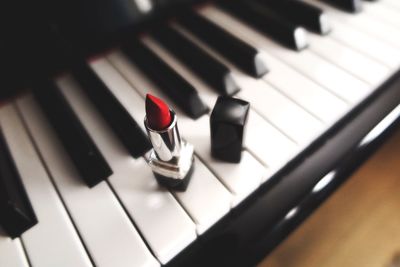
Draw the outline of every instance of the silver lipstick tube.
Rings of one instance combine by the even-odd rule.
[[[146,154],[146,160],[154,173],[158,181],[162,184],[169,187],[175,187],[185,180],[189,178],[192,172],[194,159],[194,150],[192,145],[181,139],[177,124],[177,116],[171,109],[170,111],[172,121],[168,128],[161,131],[154,130],[149,127],[146,116],[144,120],[144,124],[153,147],[153,149]]]

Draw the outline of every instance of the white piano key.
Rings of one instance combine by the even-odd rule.
[[[348,110],[349,106],[347,103],[323,88],[311,80],[305,77],[298,72],[271,56],[266,54],[265,55],[266,59],[271,69],[269,73],[263,77],[263,79],[308,111],[321,120],[328,124],[329,124],[336,120]]]
[[[249,119],[247,125],[247,134],[245,140],[244,146],[254,153],[262,163],[275,171],[281,167],[283,163],[291,159],[299,148],[297,145],[263,119],[250,108],[249,115]],[[192,84],[198,91],[200,95],[212,109],[218,96],[213,90],[198,80],[185,68],[168,53],[149,39],[144,42],[150,47],[161,57]],[[112,63],[124,76],[143,95],[147,92],[147,88],[157,88],[141,76],[135,66],[129,63],[121,53],[113,53],[109,58]],[[186,124],[181,124],[181,129]]]
[[[232,201],[232,196],[229,192],[217,179],[203,163],[196,156],[194,170],[188,186],[185,192],[174,192],[179,201],[195,221],[197,225],[197,231],[200,236],[202,234],[207,230],[225,215],[229,212]]]
[[[368,83],[373,87],[377,87],[386,80],[391,72],[389,68],[353,50],[346,47],[326,36],[323,37],[312,34],[310,36],[310,49],[317,54],[322,57],[345,70],[360,79]]]
[[[3,232],[1,228],[0,229],[0,266],[7,267],[28,267],[29,265],[26,257],[24,252],[19,238],[13,239],[10,238],[6,236]]]
[[[268,177],[267,169],[263,166],[246,151],[242,151],[242,158],[239,164],[231,164],[216,160],[211,155],[210,130],[210,119],[207,114],[196,120],[186,117],[181,114],[180,117],[179,127],[180,131],[185,138],[194,145],[196,153],[228,189],[233,195],[232,206],[236,206],[238,204],[246,197],[251,194],[254,190],[258,188],[262,181],[265,181]]]
[[[330,37],[369,56],[371,58],[382,63],[391,68],[391,70],[397,70],[400,65],[400,53],[399,49],[395,48],[389,44],[375,38],[350,26],[343,24],[338,20],[332,21],[334,29],[330,34]]]
[[[247,125],[247,132],[245,136],[245,147],[255,154],[259,160],[260,160],[270,168],[272,173],[276,171],[295,156],[295,154],[299,152],[301,148],[293,142],[289,142],[287,138],[269,124],[265,123],[265,120],[260,115],[255,112],[250,112],[249,115]]]
[[[372,90],[368,85],[339,68],[307,50],[300,52],[292,51],[280,46],[272,41],[262,36],[249,27],[222,11],[214,7],[210,6],[203,9],[202,13],[207,17],[226,29],[240,38],[245,38],[256,47],[273,55],[288,63],[295,69],[316,82],[336,95],[349,103],[358,103]]]
[[[367,0],[363,5],[363,10],[365,13],[370,15],[375,18],[388,23],[396,27],[400,27],[400,10],[390,8],[382,4],[373,3],[369,3]]]
[[[23,240],[31,263],[36,266],[57,266],[61,267],[76,266],[92,266],[89,258],[74,228],[62,203],[43,166],[15,109],[10,105],[2,108],[0,112],[0,122],[8,145],[24,184],[29,198],[37,216],[39,223],[22,235]]]
[[[244,152],[244,156],[240,164],[228,164],[217,161],[210,156],[210,141],[209,116],[205,115],[195,121],[191,119],[178,110],[176,110],[179,117],[179,128],[182,136],[195,146],[195,151],[198,155],[228,189],[233,195],[232,207],[236,205],[258,187],[260,183],[268,178],[267,171],[262,165],[247,152]],[[131,64],[128,63],[122,54],[115,54],[109,58],[117,67],[127,75],[127,79],[135,83],[133,86],[144,96],[148,92],[160,96],[164,99],[169,99],[165,94],[149,81],[140,75],[138,70]],[[227,172],[228,167],[232,172]],[[241,175],[246,172],[249,175]],[[216,96],[211,97],[216,99]]]
[[[80,90],[78,85],[68,76],[58,80],[59,86],[83,124],[91,136],[110,165],[114,172],[109,180],[115,191],[158,259],[165,264],[175,256],[196,238],[196,228],[194,223],[171,194],[163,188],[158,187],[153,175],[149,167],[143,158],[133,159],[116,138],[111,129],[107,126],[93,106],[90,102]]]
[[[201,234],[227,213],[230,209],[233,197],[230,193],[204,165],[197,157],[196,159],[194,169],[195,170],[192,176],[188,187],[185,192],[173,192],[176,196],[181,204],[190,215],[197,225],[197,233]],[[122,69],[115,68],[105,59],[99,59],[95,62],[91,62],[92,65],[103,81],[109,81],[109,89],[116,94],[121,93],[121,97],[127,100],[121,104],[129,106],[141,101],[144,111],[144,97],[146,93],[151,91],[152,84],[144,83],[145,78],[138,73],[134,73],[126,69],[124,71],[124,76],[121,76],[117,79],[127,79],[131,85],[131,92],[140,87],[140,94],[122,96],[124,93],[117,84],[113,84],[110,77],[116,80],[115,76],[120,75],[117,69],[122,73]],[[126,76],[129,72],[132,76]]]
[[[384,0],[382,1],[383,0],[379,1],[379,4],[383,4],[387,6],[388,7],[395,8],[400,11],[400,2],[397,0]]]
[[[316,136],[322,133],[325,128],[323,123],[322,123],[298,106],[285,97],[263,81],[251,79],[247,77],[241,77],[238,80],[243,90],[238,93],[238,97],[250,102],[252,106],[270,122],[297,143],[305,146],[312,139]]]
[[[400,29],[397,28],[387,23],[378,20],[368,14],[364,12],[355,15],[346,13],[336,9],[326,4],[321,1],[313,0],[305,0],[306,2],[324,9],[327,13],[332,19],[332,20],[336,20],[348,25],[352,26],[357,29],[363,32],[380,39],[400,49]]]
[[[111,190],[105,181],[90,189],[79,179],[78,174],[69,158],[61,146],[50,126],[34,101],[32,95],[26,95],[18,100],[18,106],[26,122],[30,132],[51,175],[78,230],[95,265],[100,266],[143,266],[150,267],[159,265],[146,246]]]

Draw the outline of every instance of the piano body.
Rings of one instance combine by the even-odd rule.
[[[231,266],[254,266],[299,225],[367,159],[397,127],[400,114],[400,3],[396,0],[363,1],[349,0],[267,0],[203,2],[179,0],[95,0],[21,2],[2,8],[2,55],[0,131],[0,266]],[[179,116],[182,137],[194,144],[196,157],[195,170],[187,191],[179,192],[159,187],[143,157],[150,147],[144,132],[144,98],[147,92],[160,96],[171,104]],[[232,95],[251,103],[241,163],[234,165],[215,160],[210,155],[209,116],[218,95]]]

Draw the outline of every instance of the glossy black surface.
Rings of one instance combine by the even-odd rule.
[[[177,18],[179,23],[202,41],[217,51],[223,56],[244,72],[254,77],[258,77],[262,76],[268,72],[268,68],[261,68],[257,67],[256,57],[258,53],[257,49],[237,38],[209,20],[202,16],[191,10],[189,10]]]
[[[207,113],[209,109],[202,101],[196,89],[187,81],[152,51],[139,41],[137,40],[132,40],[124,45],[122,49],[127,56],[131,60],[142,70],[143,74],[155,83],[165,94],[169,96],[174,103],[189,116],[194,119],[196,119]]]
[[[250,104],[247,102],[239,99],[228,97],[219,97],[217,100],[210,117],[211,143],[211,152],[213,157],[220,160],[235,163],[239,163],[241,159],[241,152],[243,148],[243,140],[245,132],[245,127],[247,120]]]
[[[18,172],[1,130],[0,131],[0,224],[4,231],[12,238],[18,237],[27,230],[34,226],[38,222]]]
[[[90,188],[102,181],[106,179],[112,174],[112,170],[95,144],[67,102],[57,86],[52,82],[44,82],[35,85],[33,92],[36,99],[51,124],[69,156],[83,179]]]
[[[295,32],[298,26],[283,18],[273,12],[261,7],[254,2],[248,1],[222,1],[217,4],[223,9],[234,16],[248,24],[255,29],[287,47],[296,50],[300,50],[305,47],[299,47],[296,39]]]
[[[389,131],[399,124],[399,120],[369,143],[359,146],[361,140],[393,109],[400,104],[400,74],[397,73],[367,99],[361,103],[343,118],[276,174],[265,184],[203,235],[198,241],[191,245],[170,262],[167,266],[254,266],[270,252],[288,235],[344,181],[349,178],[351,174],[382,142]],[[325,187],[315,190],[315,186],[328,174],[333,171],[337,172]]]
[[[120,141],[130,153],[133,157],[137,158],[142,156],[152,148],[147,136],[128,112],[111,92],[104,83],[84,61],[80,63],[76,63],[72,70],[73,75],[80,85],[82,89],[87,95],[105,120],[114,132]]]
[[[314,32],[322,34],[326,34],[321,24],[320,18],[324,11],[305,2],[289,0],[255,0],[259,3],[269,9],[273,12],[280,15],[289,21],[295,24],[300,25]]]
[[[229,69],[195,44],[180,32],[169,26],[160,26],[152,31],[152,35],[156,40],[204,81],[217,91],[220,95],[232,95],[240,90],[233,80],[229,80],[231,73]]]
[[[355,13],[360,12],[362,9],[362,0],[321,0],[327,3],[337,7],[343,10],[348,12]]]

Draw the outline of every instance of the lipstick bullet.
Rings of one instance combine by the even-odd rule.
[[[147,93],[146,98],[146,116],[144,119],[144,123],[148,136],[153,147],[146,155],[146,159],[154,174],[156,179],[160,185],[176,190],[181,191],[187,190],[186,189],[193,171],[194,161],[194,151],[193,146],[180,138],[177,122],[177,117],[174,111],[169,108],[162,100]]]

